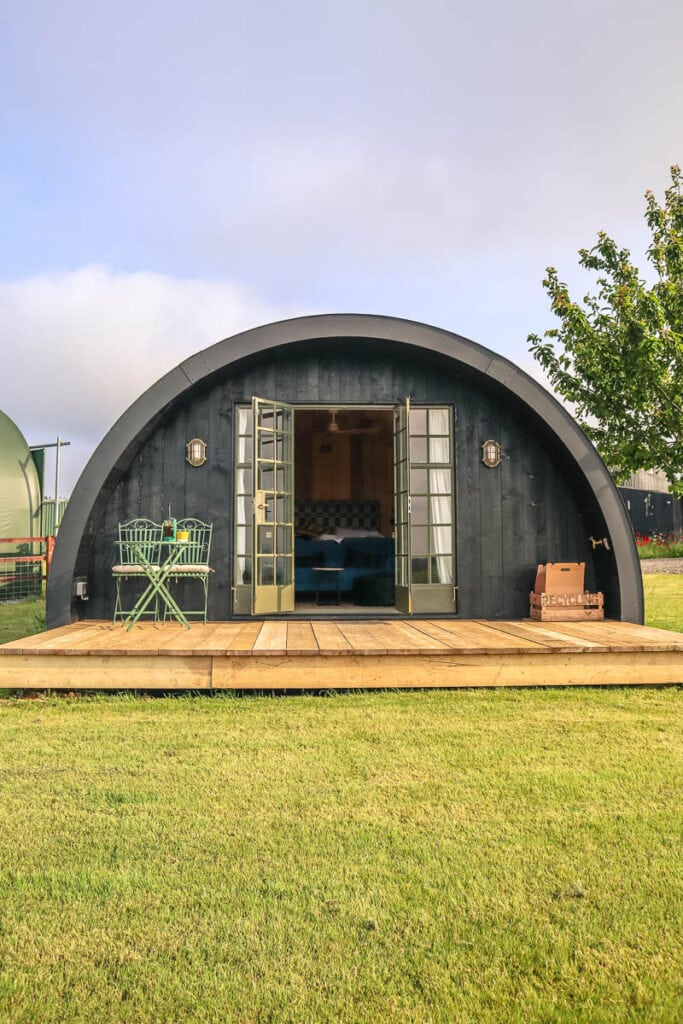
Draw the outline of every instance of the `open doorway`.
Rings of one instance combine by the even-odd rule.
[[[387,614],[452,613],[456,610],[454,503],[453,414],[448,406],[412,406],[409,399],[394,408],[372,406],[302,407],[254,396],[251,406],[236,406],[234,515],[233,614],[262,615],[316,611]]]
[[[333,613],[354,612],[392,614],[395,604],[394,480],[393,476],[394,432],[392,409],[373,407],[336,407],[323,409],[296,409],[294,423],[295,445],[294,488],[295,576],[295,611],[303,613]]]

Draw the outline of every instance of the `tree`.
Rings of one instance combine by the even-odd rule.
[[[543,337],[529,334],[528,341],[535,359],[542,365],[556,391],[574,405],[579,422],[618,481],[640,469],[661,469],[671,481],[673,492],[683,496],[683,197],[681,169],[674,165],[663,205],[659,206],[651,190],[646,193],[646,220],[652,237],[646,256],[655,272],[654,283],[647,284],[631,261],[630,251],[619,246],[602,231],[594,248],[579,250],[579,265],[597,274],[597,294],[585,296],[582,303],[572,302],[566,285],[559,280],[556,269],[548,266],[543,284],[550,298],[552,312],[562,321],[560,326],[546,331]]]

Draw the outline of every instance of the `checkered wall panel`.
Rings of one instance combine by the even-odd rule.
[[[326,533],[337,527],[353,528],[379,531],[380,521],[380,513],[379,502],[375,500],[354,502],[350,501],[295,501],[295,525],[299,528],[312,521],[320,525]]]

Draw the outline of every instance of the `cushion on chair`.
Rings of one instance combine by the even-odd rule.
[[[146,570],[140,564],[121,564],[112,566],[112,574],[129,575],[143,574]],[[157,566],[152,566],[152,571],[158,571],[159,567]]]
[[[211,568],[203,564],[177,564],[172,569],[170,575],[191,574],[207,574],[213,571]]]

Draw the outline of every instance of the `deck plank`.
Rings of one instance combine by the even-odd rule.
[[[195,625],[189,630],[183,628],[170,630],[159,638],[159,653],[163,655],[188,654],[207,655],[215,650],[222,654],[222,646],[216,642],[218,635],[222,633],[220,624],[200,623],[199,628]]]
[[[341,632],[336,622],[329,622],[313,621],[311,624],[319,649],[321,653],[329,653],[340,654],[351,651],[351,646],[348,641]]]
[[[420,631],[433,640],[436,640],[443,644],[448,652],[452,653],[455,648],[459,653],[470,654],[476,654],[481,652],[481,646],[474,642],[467,643],[463,641],[459,643],[454,639],[453,635],[442,628],[437,622],[426,620],[419,620],[419,627]],[[418,623],[410,623],[417,627]]]
[[[302,654],[319,654],[319,649],[318,644],[310,622],[289,622],[287,634],[287,653],[296,652]]]
[[[414,638],[397,628],[397,624],[389,621],[380,621],[368,624],[369,633],[389,652],[395,654],[415,655],[425,648],[417,643]]]
[[[595,622],[572,622],[571,634],[585,641],[594,641],[598,639],[609,651],[630,650],[635,651],[658,650],[674,650],[683,648],[683,642],[678,634],[663,630],[657,630],[647,627],[611,620],[603,620]],[[569,624],[563,624],[561,628],[565,629]]]
[[[476,620],[432,620],[432,625],[441,628],[450,639],[450,646],[455,650],[475,647],[486,651],[490,650],[499,653],[516,653],[524,651],[543,652],[543,646],[541,642],[520,637],[515,637],[495,629],[494,624]]]
[[[204,655],[219,656],[224,655],[229,650],[229,646],[240,634],[243,624],[235,622],[224,623],[215,623],[215,628],[200,637],[194,652],[197,655]]]
[[[281,655],[286,653],[287,649],[288,623],[284,621],[271,620],[263,623],[258,635],[255,640],[252,648],[255,653],[266,654],[274,654]]]
[[[405,637],[408,642],[417,649],[431,652],[439,650],[447,651],[450,650],[449,644],[442,639],[432,636],[429,630],[422,629],[422,623],[420,620],[408,622],[401,620],[392,622],[392,626],[395,631]]]
[[[494,623],[495,628],[502,632],[542,644],[545,649],[559,651],[574,652],[578,649],[590,649],[596,651],[606,651],[608,648],[606,644],[596,641],[582,639],[572,635],[563,629],[563,623],[552,623],[509,621],[500,620]]]
[[[347,622],[339,620],[338,625],[342,634],[349,644],[354,655],[362,656],[366,653],[378,654],[382,652],[386,653],[386,647],[373,636],[366,623],[352,622]]]
[[[227,646],[227,652],[242,652],[251,653],[264,623],[260,622],[246,622],[241,625],[240,631],[230,640]]]

